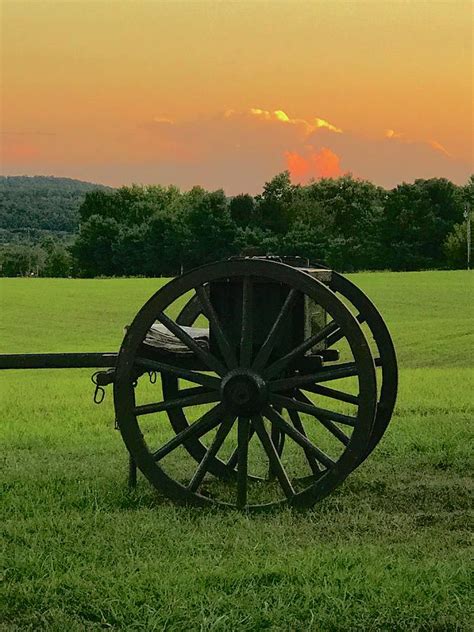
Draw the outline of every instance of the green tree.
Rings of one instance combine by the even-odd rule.
[[[101,275],[110,276],[116,275],[120,269],[116,262],[115,252],[120,236],[120,226],[116,220],[110,217],[103,217],[99,215],[91,215],[88,220],[81,225],[78,237],[71,249],[74,258],[77,271],[80,276],[92,277]]]
[[[227,200],[222,190],[208,192],[200,187],[195,187],[184,196],[183,204],[185,209],[180,219],[183,221],[183,266],[188,269],[205,263],[227,258],[236,253],[236,227],[230,216]]]
[[[48,237],[42,240],[41,245],[42,250],[45,252],[45,259],[44,264],[41,270],[41,276],[57,278],[67,277],[71,274],[72,266],[72,259],[70,251],[64,246],[65,245],[52,237]]]
[[[314,182],[305,188],[303,200],[312,208],[312,214],[306,216],[311,226],[319,237],[319,245],[324,251],[324,255],[329,264],[338,269],[349,271],[383,267],[383,254],[380,248],[380,236],[383,217],[383,205],[386,194],[384,190],[367,181],[359,180],[349,175],[335,179],[329,178]]]
[[[281,236],[277,235],[268,229],[263,229],[259,227],[247,227],[243,228],[238,228],[236,232],[235,245],[235,252],[244,256],[261,256],[279,254],[281,250],[280,244]]]
[[[253,224],[255,220],[255,202],[253,197],[248,194],[240,194],[230,199],[230,216],[237,226],[244,228]]]
[[[145,266],[145,258],[144,253],[147,246],[147,224],[142,224],[134,226],[121,225],[118,233],[116,242],[112,244],[113,257],[116,274],[122,276],[141,276],[147,273]]]
[[[0,274],[4,277],[33,276],[40,276],[45,262],[45,253],[38,245],[26,244],[15,244],[3,246],[0,250]]]
[[[290,209],[296,191],[299,187],[292,185],[289,172],[284,171],[265,184],[261,195],[256,196],[255,201],[256,205],[255,212],[255,218],[257,225],[261,228],[269,230],[277,234],[284,234],[288,229],[291,223]]]
[[[411,184],[403,183],[388,193],[385,208],[385,216],[381,240],[388,268],[398,270],[413,270],[425,268],[442,267],[446,264],[443,246],[448,235],[453,229],[455,224],[462,222],[463,216],[463,193],[461,188],[444,178],[434,178],[427,180],[417,180]]]
[[[444,252],[446,256],[447,265],[451,268],[458,269],[467,267],[467,240],[468,222],[466,218],[464,222],[454,225],[453,229],[447,236],[443,246]],[[470,211],[470,215],[471,245],[474,240],[474,212]]]

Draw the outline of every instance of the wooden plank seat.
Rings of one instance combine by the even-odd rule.
[[[142,346],[142,350],[141,355],[150,359],[160,359],[164,361],[173,359],[181,366],[197,369],[204,369],[199,362],[192,351],[163,325],[160,323],[154,323],[148,331]],[[338,351],[334,349],[323,349],[312,355],[306,355],[302,363],[310,368],[316,368],[324,362],[329,362],[338,360],[339,356]],[[210,347],[209,329],[182,326],[183,330],[201,347],[208,351]]]
[[[154,323],[148,331],[144,343],[147,346],[158,350],[162,353],[167,353],[179,355],[193,355],[192,351],[163,325],[159,323]],[[181,326],[182,329],[201,347],[206,350],[209,350],[209,328],[200,328]]]

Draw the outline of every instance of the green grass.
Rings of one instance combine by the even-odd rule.
[[[113,428],[113,410],[110,393],[101,407],[93,405],[89,370],[8,372],[1,375],[1,501],[4,569],[0,585],[0,630],[201,630],[205,631],[262,630],[294,631],[367,630],[472,630],[472,576],[469,565],[473,491],[472,477],[473,361],[473,275],[465,272],[364,273],[352,277],[379,306],[394,336],[400,362],[400,394],[394,418],[381,444],[366,462],[331,496],[305,514],[288,511],[256,516],[177,507],[157,495],[142,478],[135,493],[128,493],[125,483],[126,455],[119,435]],[[0,352],[65,351],[114,351],[120,344],[123,327],[162,281],[147,279],[113,280],[68,280],[2,279]]]

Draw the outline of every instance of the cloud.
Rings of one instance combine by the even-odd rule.
[[[404,133],[398,132],[392,129],[387,129],[384,134],[385,138],[392,139],[398,139],[409,144],[413,144],[417,142],[416,140],[407,138]],[[440,152],[446,156],[451,158],[453,157],[451,153],[447,151],[447,150],[442,144],[435,140],[430,140],[426,143],[433,149]]]
[[[158,173],[167,174],[173,172],[183,175],[182,179],[175,177],[174,181],[182,185],[192,172],[198,174],[205,186],[221,186],[230,193],[245,191],[257,192],[264,182],[283,169],[288,169],[294,182],[303,183],[323,177],[335,177],[348,172],[386,187],[417,178],[444,176],[463,183],[470,173],[469,165],[455,160],[439,142],[432,140],[409,139],[403,132],[390,129],[381,131],[378,136],[368,138],[349,130],[344,130],[335,123],[316,116],[309,118],[292,117],[288,111],[281,109],[271,110],[253,107],[246,110],[229,109],[220,114],[205,118],[169,123],[160,118],[142,125],[142,131],[147,134],[146,143],[149,157],[160,165]]]
[[[230,109],[219,113],[182,120],[169,118],[158,111],[150,120],[140,122],[133,128],[122,128],[119,132],[108,130],[89,136],[72,131],[53,138],[41,138],[25,132],[24,137],[7,138],[3,169],[4,173],[56,173],[117,185],[133,182],[175,184],[186,189],[198,184],[210,189],[223,188],[229,196],[243,192],[259,193],[264,183],[283,170],[288,168],[294,182],[303,184],[315,179],[348,173],[386,187],[417,178],[446,177],[458,183],[466,182],[472,169],[470,165],[457,159],[435,139],[411,139],[400,130],[382,130],[370,138],[319,116],[299,117],[282,108],[273,110],[253,107],[244,110]]]
[[[323,119],[319,118],[315,118],[314,121],[316,128],[324,128],[336,133],[341,133],[344,131],[343,130],[333,125],[327,121]]]
[[[307,135],[312,133],[319,129],[324,128],[336,133],[342,133],[342,129],[335,126],[324,119],[317,117],[311,120],[308,120],[300,118],[290,118],[285,111],[281,110],[270,111],[257,108],[252,108],[248,111],[251,115],[259,118],[265,121],[274,121],[291,125],[298,127]],[[237,116],[240,114],[233,110],[229,110],[227,117],[232,116]]]
[[[167,124],[171,125],[174,124],[174,120],[169,118],[160,116],[156,116],[153,120],[154,123],[163,124]]]
[[[303,184],[307,182],[311,179],[315,179],[333,177],[337,177],[343,175],[340,165],[340,159],[338,155],[326,147],[322,147],[320,151],[315,151],[309,147],[305,156],[295,152],[286,152],[285,156],[286,158],[287,168],[290,173],[293,182]]]
[[[28,163],[40,156],[40,149],[36,145],[26,142],[5,142],[0,149],[0,160],[2,164],[7,163],[11,163],[21,165]]]
[[[387,129],[384,134],[385,138],[395,138],[393,139],[399,138],[403,138],[403,134],[392,129]]]
[[[430,146],[435,150],[440,152],[449,157],[452,157],[452,154],[447,151],[445,147],[438,142],[439,141],[431,140],[433,141],[429,141]]]

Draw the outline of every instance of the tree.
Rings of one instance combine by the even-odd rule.
[[[0,251],[0,270],[1,276],[6,277],[31,276],[39,276],[40,272],[44,265],[45,257],[44,251],[36,245],[26,244],[16,244],[3,247]]]
[[[146,242],[142,253],[143,259],[143,273],[152,276],[175,276],[181,272],[183,261],[186,257],[186,246],[188,231],[182,215],[182,211],[176,205],[174,210],[169,209],[165,212],[158,213],[147,223]]]
[[[118,273],[118,267],[116,263],[115,250],[120,237],[120,227],[116,220],[110,217],[103,217],[99,215],[92,215],[88,220],[81,225],[78,237],[71,250],[75,260],[77,270],[80,276],[90,277],[103,275],[108,276],[112,276]]]
[[[42,250],[45,252],[45,259],[44,264],[40,272],[40,276],[58,278],[67,277],[71,274],[72,262],[71,253],[62,243],[51,237],[48,237],[42,240],[41,245]]]
[[[230,204],[230,216],[237,226],[244,228],[253,224],[255,220],[255,202],[253,197],[248,194],[239,194],[231,199]]]
[[[443,245],[444,252],[446,256],[446,260],[449,267],[456,269],[465,268],[467,264],[467,236],[468,224],[467,219],[464,222],[454,225],[453,230],[448,235]],[[474,234],[474,212],[471,211],[470,223],[471,237],[471,243],[473,242]]]
[[[278,253],[283,255],[292,256],[300,256],[314,262],[325,263],[328,259],[328,237],[320,227],[298,220],[292,226],[290,230],[280,241]]]
[[[123,276],[140,276],[146,274],[145,261],[144,253],[147,246],[147,227],[145,223],[137,226],[131,226],[121,225],[116,242],[112,246],[115,264],[116,274]]]
[[[184,251],[183,265],[188,269],[205,263],[227,258],[236,252],[235,238],[236,234],[236,227],[230,216],[227,200],[222,190],[207,192],[200,187],[195,187],[184,196],[184,211],[182,216],[183,226],[183,239]]]
[[[386,255],[387,267],[396,270],[413,270],[425,268],[441,267],[445,266],[445,254],[443,245],[448,235],[453,229],[455,224],[462,222],[463,216],[463,197],[462,190],[451,182],[441,177],[427,180],[417,180],[411,184],[403,183],[388,193],[385,208],[385,215],[381,241]]]
[[[291,205],[297,186],[292,185],[289,172],[285,171],[275,176],[271,181],[265,183],[262,194],[255,198],[256,203],[255,216],[256,222],[261,228],[270,230],[277,234],[282,234],[287,231],[291,223],[290,211]]]
[[[257,227],[247,227],[243,228],[238,228],[236,232],[235,245],[235,252],[244,256],[262,256],[274,254],[279,254],[281,250],[280,243],[280,237],[271,231]]]
[[[313,213],[312,226],[319,226],[318,235],[324,234],[326,240],[321,241],[328,263],[338,269],[348,271],[384,267],[382,260],[383,254],[380,247],[380,236],[383,214],[384,190],[367,181],[359,180],[348,175],[337,179],[327,178],[314,182],[305,188],[304,199],[313,205]]]

